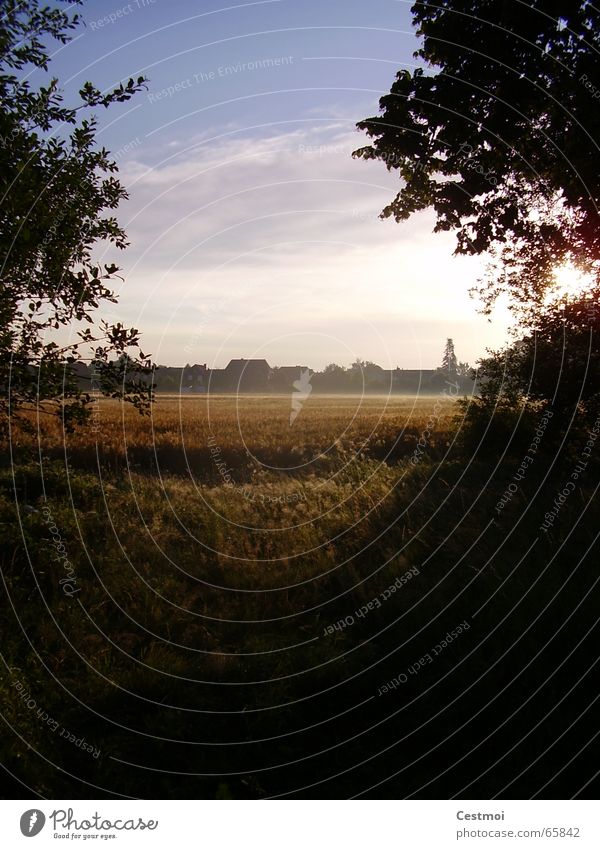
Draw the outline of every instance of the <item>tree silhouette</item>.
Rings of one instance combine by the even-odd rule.
[[[444,350],[442,361],[441,370],[451,379],[455,379],[458,375],[458,361],[455,352],[454,343],[452,338],[448,338]]]
[[[402,221],[420,210],[434,208],[437,231],[455,231],[457,254],[491,254],[489,273],[478,289],[487,310],[501,291],[510,291],[516,310],[522,303],[542,302],[557,265],[569,262],[597,275],[600,256],[600,229],[597,225],[600,196],[600,170],[597,166],[600,131],[600,8],[590,2],[493,0],[441,0],[437,3],[416,2],[411,9],[422,45],[415,56],[429,67],[399,71],[388,95],[380,100],[381,114],[358,123],[373,143],[354,152],[354,156],[381,161],[404,181],[398,193],[381,214]]]
[[[63,344],[53,333],[80,321],[93,325],[93,315],[102,302],[115,302],[115,296],[107,284],[119,271],[115,264],[101,266],[92,259],[92,249],[99,240],[123,249],[128,243],[112,212],[127,194],[114,175],[118,168],[105,149],[95,145],[96,121],[93,115],[82,117],[89,109],[126,101],[144,86],[143,78],[133,79],[104,94],[87,81],[79,92],[80,102],[74,107],[64,106],[57,79],[52,78],[45,87],[34,90],[27,79],[31,71],[49,69],[51,40],[66,44],[80,19],[57,7],[43,6],[36,0],[3,3],[0,24],[0,305],[0,420],[5,424],[19,409],[52,405],[68,427],[87,417],[93,396],[81,388],[81,380],[90,377],[83,364],[86,358],[92,361],[92,382],[94,390],[130,401],[145,411],[152,395],[146,379],[152,372],[152,363],[139,349],[139,331],[105,323],[79,331],[77,343]]]
[[[600,311],[597,306],[600,296],[600,287],[576,297],[549,302],[544,308],[530,311],[528,330],[518,341],[482,361],[479,368],[479,379],[485,383],[485,395],[491,399],[522,404],[526,402],[551,404],[554,410],[567,415],[578,410],[592,421],[600,414]]]

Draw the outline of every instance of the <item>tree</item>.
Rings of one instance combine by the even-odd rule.
[[[566,421],[577,409],[588,418],[595,418],[600,412],[600,310],[596,307],[600,296],[600,288],[596,287],[582,296],[551,301],[542,308],[529,311],[528,332],[516,342],[480,363],[479,378],[487,382],[486,395],[511,401],[551,405]]]
[[[444,350],[442,361],[441,370],[451,379],[455,379],[458,375],[458,361],[455,352],[453,339],[448,337]]]
[[[312,383],[314,389],[322,391],[331,391],[333,392],[345,390],[350,391],[352,388],[352,370],[339,365],[335,363],[331,363],[325,366],[321,373],[317,373],[313,376]]]
[[[402,221],[419,211],[432,207],[436,215],[435,231],[455,231],[457,254],[490,254],[489,273],[478,289],[486,311],[501,291],[511,291],[515,310],[533,302],[542,303],[556,267],[570,262],[598,277],[600,255],[598,142],[600,135],[600,7],[589,2],[494,0],[440,0],[436,3],[416,2],[411,9],[422,45],[415,55],[429,67],[399,71],[388,95],[380,100],[381,114],[357,124],[374,141],[354,152],[354,156],[381,161],[405,182],[381,215]]]
[[[90,110],[126,101],[146,84],[141,77],[106,93],[86,81],[79,93],[80,103],[66,107],[56,78],[35,90],[27,79],[32,70],[48,71],[52,38],[64,45],[81,20],[59,7],[42,6],[37,0],[5,0],[0,21],[0,288],[0,411],[3,421],[29,408],[54,409],[69,428],[87,417],[95,391],[128,400],[145,412],[153,394],[147,379],[153,368],[149,358],[140,351],[138,330],[101,322],[94,326],[94,314],[102,303],[117,301],[108,283],[120,269],[113,263],[102,266],[91,258],[94,245],[101,241],[123,249],[128,243],[112,212],[127,193],[114,175],[118,168],[106,149],[95,146],[96,120]],[[85,323],[74,341],[65,341],[66,331],[81,322]],[[82,378],[88,378],[89,389],[82,388]],[[91,364],[88,371],[80,366],[87,361]]]
[[[597,432],[600,415],[600,288],[597,284],[590,291],[577,296],[550,300],[542,307],[532,306],[523,318],[524,333],[520,339],[480,361],[477,372],[478,396],[463,404],[462,435],[463,445],[472,451],[482,447],[504,451],[510,442],[513,449],[524,450],[543,413],[553,421],[544,434],[544,444],[548,450],[561,443],[566,432],[573,436],[580,430],[586,432],[591,427]]]
[[[330,375],[336,375],[345,374],[345,368],[335,363],[327,364],[323,370],[323,374]]]

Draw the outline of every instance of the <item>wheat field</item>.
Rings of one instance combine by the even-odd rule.
[[[305,401],[297,419],[290,425],[291,399],[289,395],[270,396],[177,396],[159,395],[148,416],[141,416],[132,406],[109,400],[100,400],[94,407],[90,423],[71,434],[64,434],[59,419],[42,415],[30,420],[33,433],[15,432],[12,446],[17,449],[37,449],[49,457],[66,457],[75,467],[125,463],[135,467],[152,456],[160,468],[216,479],[212,448],[217,448],[231,460],[239,475],[245,476],[250,468],[294,475],[311,474],[330,465],[333,455],[342,451],[361,457],[392,461],[411,450],[424,430],[430,431],[427,440],[428,450],[437,451],[454,413],[453,401],[442,396],[316,396]]]

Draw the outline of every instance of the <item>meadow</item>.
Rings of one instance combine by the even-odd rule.
[[[595,504],[592,475],[564,507],[560,526],[531,545],[531,530],[542,522],[549,496],[564,476],[555,453],[535,464],[500,516],[494,508],[518,466],[518,458],[468,455],[460,443],[460,411],[447,397],[311,397],[290,426],[290,396],[159,396],[148,418],[114,401],[101,401],[88,426],[65,435],[59,422],[41,415],[30,430],[15,429],[1,476],[0,524],[7,627],[0,696],[8,731],[2,754],[18,797],[25,787],[51,798],[337,796],[446,796],[463,788],[471,798],[502,794],[527,796],[529,783],[545,780],[562,755],[551,750],[519,778],[514,755],[524,731],[522,705],[526,691],[529,711],[555,702],[585,665],[585,650],[561,665],[555,657],[527,672],[529,662],[554,635],[561,610],[578,609],[577,617],[565,617],[558,654],[589,639],[594,618],[594,570],[588,557],[593,531],[581,516]],[[556,715],[528,737],[529,753],[544,745]],[[506,717],[500,753],[497,732],[501,717]],[[560,792],[566,769],[548,792]],[[586,734],[580,723],[570,734]]]

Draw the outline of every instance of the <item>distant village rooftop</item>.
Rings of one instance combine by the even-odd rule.
[[[232,358],[225,368],[209,368],[207,364],[187,365],[183,368],[159,367],[155,375],[156,389],[160,392],[180,392],[188,394],[221,393],[288,393],[294,391],[294,383],[308,373],[312,391],[325,393],[388,392],[437,394],[447,390],[449,383],[455,383],[461,392],[471,394],[474,383],[468,375],[468,366],[461,364],[462,368],[406,369],[397,366],[393,369],[385,369],[377,364],[357,361],[347,368],[333,364],[320,371],[314,371],[306,365],[288,365],[272,367],[265,358]]]

